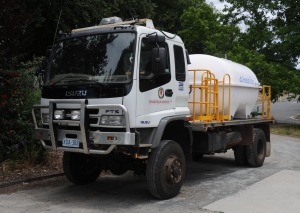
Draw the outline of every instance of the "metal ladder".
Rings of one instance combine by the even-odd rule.
[[[192,122],[194,123],[197,121],[203,122],[222,121],[231,119],[229,106],[226,112],[225,111],[225,85],[228,84],[228,89],[227,96],[229,105],[230,105],[230,86],[231,88],[230,79],[230,75],[225,74],[222,81],[218,81],[214,74],[209,70],[196,69],[188,71],[193,72],[193,76],[194,76],[192,85],[190,85],[190,89],[192,93],[192,101],[189,102],[189,104],[192,104]],[[219,97],[219,85],[222,89],[222,96],[221,113],[219,113],[220,108]],[[199,88],[200,97],[197,97],[197,91]],[[199,110],[199,115],[195,115],[197,110]],[[201,79],[201,82],[197,82],[197,79]],[[201,75],[201,78],[198,76]]]

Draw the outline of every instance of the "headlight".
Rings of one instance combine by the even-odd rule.
[[[80,120],[80,111],[78,110],[74,110],[72,111],[71,112],[71,119],[74,120]]]
[[[101,116],[100,124],[103,125],[108,125],[109,123],[109,116]]]
[[[110,116],[109,119],[109,124],[115,126],[123,126],[124,124],[124,116]]]
[[[124,126],[125,123],[124,116],[108,116],[104,115],[106,116],[101,116],[100,125],[104,125],[119,126]]]
[[[65,110],[55,110],[54,113],[54,119],[58,120],[62,120],[65,119],[65,114],[66,116]]]

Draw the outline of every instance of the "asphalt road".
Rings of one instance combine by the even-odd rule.
[[[278,102],[271,104],[271,112],[272,116],[276,119],[277,123],[296,124],[300,124],[300,103],[297,103],[296,100],[293,99],[292,101]]]
[[[170,212],[174,213],[179,212],[211,212],[215,211],[232,212],[245,212],[244,209],[249,209],[253,212],[272,212],[267,210],[272,206],[281,212],[300,212],[300,205],[299,201],[300,193],[300,182],[291,181],[286,177],[294,177],[295,180],[300,180],[300,140],[296,138],[272,135],[272,153],[271,157],[267,158],[263,167],[259,168],[248,168],[236,166],[234,160],[232,152],[211,156],[205,157],[202,162],[195,163],[191,166],[180,194],[175,198],[165,201],[161,201],[153,199],[148,192],[145,177],[138,177],[129,172],[120,177],[114,176],[110,176],[100,177],[95,183],[85,186],[75,186],[64,180],[58,185],[6,194],[0,195],[0,212],[12,213],[21,212],[70,212],[74,213],[81,212]],[[266,202],[259,202],[265,199],[265,194],[269,195],[267,207],[261,208],[262,203],[266,206]],[[289,192],[274,188],[277,182],[284,188],[289,190]],[[242,205],[233,205],[233,201],[239,201],[240,198]],[[280,200],[284,200],[285,204],[278,206]],[[249,199],[254,197],[259,201]],[[274,195],[281,195],[282,197]]]

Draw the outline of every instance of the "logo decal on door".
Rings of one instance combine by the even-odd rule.
[[[158,96],[160,99],[164,98],[164,89],[163,88],[159,88],[158,91]]]
[[[184,91],[184,82],[179,82],[179,91]]]

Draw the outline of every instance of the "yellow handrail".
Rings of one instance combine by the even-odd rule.
[[[271,86],[263,85],[262,90],[262,118],[271,118],[271,111],[270,113],[271,105]],[[265,105],[266,103],[264,102],[267,102],[267,107],[265,110]]]
[[[231,78],[229,74],[225,74],[223,77],[223,81],[218,82],[221,83],[222,83],[222,106],[220,119],[219,119],[220,121],[229,120],[231,119],[230,111],[231,91]],[[226,77],[228,80],[228,99],[227,114],[225,114],[225,87]]]
[[[187,103],[192,104],[192,117],[189,117],[194,124],[196,120],[197,121],[204,122],[208,123],[213,121],[222,122],[231,120],[230,105],[231,107],[231,77],[229,74],[225,74],[222,81],[218,81],[214,74],[209,70],[197,69],[188,71],[193,72],[194,76],[192,84],[190,87],[193,92],[192,100]],[[271,86],[263,85],[262,88],[262,118],[268,119],[272,118],[271,113]],[[222,87],[222,96],[220,100],[223,103],[219,103],[219,89],[221,94],[221,88],[218,86]],[[198,73],[202,74],[201,78],[197,78]],[[199,89],[199,96],[197,97],[197,89]],[[225,98],[227,98],[227,103],[225,106]],[[196,114],[197,109],[200,115]],[[197,79],[200,79],[200,82],[197,82]],[[227,87],[227,93],[225,90]],[[200,98],[199,101],[197,98]]]
[[[192,104],[192,122],[199,121],[209,122],[214,121],[222,121],[231,119],[230,112],[230,105],[231,83],[231,79],[229,74],[225,74],[223,77],[223,81],[218,81],[214,74],[209,70],[200,69],[190,70],[188,71],[193,72],[193,82],[190,86],[191,90],[193,89],[192,101],[189,101],[189,104]],[[228,98],[228,102],[227,113],[225,113],[225,84],[228,84],[228,92],[227,96]],[[222,105],[220,110],[219,97],[219,85],[223,86],[222,87]],[[196,89],[199,89],[199,101],[197,101],[196,93]],[[197,78],[198,73],[202,74],[201,78]],[[195,115],[198,108],[199,110],[199,115]],[[201,82],[197,82],[197,79],[201,79]],[[199,108],[195,107],[199,104]]]
[[[194,73],[193,78],[193,84],[189,87],[194,90],[193,91],[193,96],[192,101],[189,102],[189,104],[192,104],[192,113],[193,123],[196,120],[209,122],[216,119],[219,116],[217,112],[218,112],[219,108],[218,99],[218,82],[214,75],[211,71],[207,70],[199,69],[195,69],[197,70],[188,70]],[[196,89],[199,89],[200,95],[200,100],[196,102]],[[197,73],[202,73],[201,80],[201,82],[196,82],[197,78]],[[196,105],[199,105],[199,115],[196,115]]]

